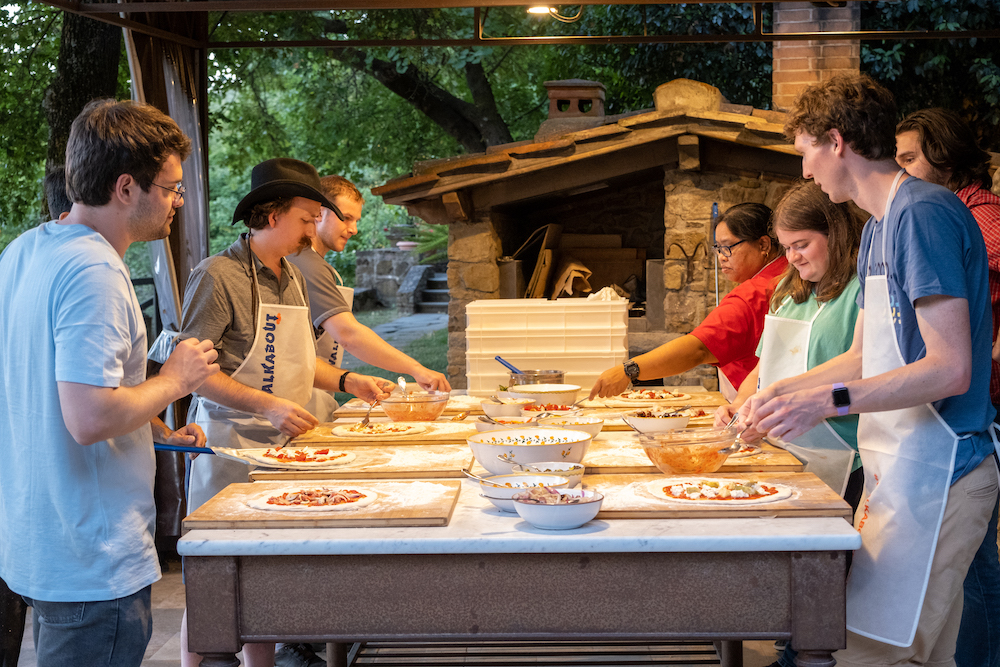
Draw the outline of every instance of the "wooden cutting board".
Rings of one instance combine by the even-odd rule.
[[[583,461],[587,474],[623,474],[638,473],[661,474],[648,458],[640,443],[636,433],[608,433],[602,432],[592,442]],[[804,465],[796,457],[786,451],[765,443],[759,455],[736,458],[730,457],[723,465],[719,473],[738,472],[802,472]]]
[[[332,431],[335,427],[357,423],[360,419],[350,418],[321,424],[304,434],[295,438],[289,443],[291,447],[309,446],[338,447],[354,445],[377,445],[394,446],[398,445],[466,443],[467,439],[476,433],[474,422],[470,421],[453,422],[449,421],[423,422],[413,422],[424,427],[422,431],[412,434],[390,435],[360,435],[344,436],[334,435]],[[374,422],[389,422],[384,418],[370,420]]]
[[[585,475],[583,482],[585,488],[597,490],[606,495],[597,519],[714,518],[776,517],[841,517],[851,522],[852,512],[848,503],[812,473],[726,473],[709,475],[689,475],[682,478],[714,479],[712,478],[754,480],[769,484],[780,484],[792,488],[792,496],[783,500],[753,505],[737,505],[731,501],[720,501],[716,506],[685,504],[681,501],[666,501],[650,494],[644,486],[651,480],[662,480],[665,487],[672,478],[665,475]]]
[[[309,480],[350,478],[357,479],[415,479],[438,478],[463,478],[462,469],[471,467],[474,457],[468,445],[425,445],[420,447],[408,446],[382,446],[362,445],[350,447],[349,451],[357,456],[350,464],[320,470],[288,470],[257,468],[250,473],[250,480]]]
[[[353,479],[331,481],[327,483],[297,481],[243,483],[230,485],[183,520],[184,529],[302,528],[373,527],[400,526],[446,526],[449,522],[461,488],[460,480],[420,481],[394,481]],[[247,506],[245,501],[251,497],[310,487],[323,486],[337,489],[372,490],[380,496],[371,505],[348,511],[335,511],[319,513],[301,513],[259,510]]]
[[[463,411],[468,411],[475,416],[483,414],[480,404],[484,397],[461,395],[454,395],[449,398],[447,406],[442,414],[451,416]],[[359,398],[352,398],[334,412],[334,416],[338,418],[351,417],[363,417],[368,411],[368,404]],[[371,413],[373,417],[386,415],[383,409],[379,406],[375,406]]]

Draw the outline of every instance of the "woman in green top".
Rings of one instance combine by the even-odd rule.
[[[716,415],[716,424],[725,424],[752,394],[778,380],[800,374],[841,354],[850,347],[859,310],[857,303],[859,284],[856,274],[857,256],[864,219],[850,204],[835,204],[812,182],[803,182],[788,190],[774,211],[774,227],[789,263],[771,299],[771,313],[765,319],[764,331],[757,352],[760,361],[741,386],[734,402],[719,409]],[[804,461],[806,471],[812,472],[844,497],[862,492],[860,474],[848,493],[850,474],[861,467],[857,452],[857,414],[828,419],[793,442],[774,441]],[[748,442],[760,437],[751,428],[743,437]]]

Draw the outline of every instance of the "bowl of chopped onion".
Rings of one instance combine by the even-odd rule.
[[[651,408],[643,408],[623,413],[622,418],[627,424],[640,433],[658,433],[683,429],[687,426],[690,416],[678,416],[673,410],[659,410]]]
[[[504,417],[512,417],[521,416],[521,410],[528,405],[535,403],[535,399],[531,398],[512,398],[500,397],[498,402],[490,400],[485,400],[481,402],[481,407],[484,413],[491,418]]]
[[[565,461],[581,463],[592,439],[587,433],[552,427],[523,427],[521,428],[492,430],[479,433],[469,437],[467,441],[477,461],[492,474],[505,474],[513,472],[513,465],[523,463],[533,463],[549,461]]]
[[[604,424],[604,420],[598,417],[573,415],[555,415],[557,416],[544,417],[537,420],[538,425],[551,426],[585,432],[595,438],[601,431]]]
[[[738,446],[734,445],[738,431],[737,427],[690,429],[662,433],[640,434],[639,441],[649,459],[660,471],[667,474],[711,473],[718,471],[730,455],[737,450]]]
[[[513,502],[511,498],[514,494],[534,487],[567,488],[570,482],[567,477],[551,474],[532,474],[518,473],[506,475],[496,475],[479,482],[482,497],[486,498],[499,509],[506,512],[515,513]]]
[[[552,530],[565,530],[580,527],[594,518],[600,510],[604,496],[600,493],[592,490],[576,489],[560,489],[548,487],[539,487],[529,489],[513,494],[512,498],[515,510],[521,518],[537,528]]]

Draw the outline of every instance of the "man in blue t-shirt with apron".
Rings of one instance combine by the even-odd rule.
[[[834,654],[839,665],[952,664],[962,609],[962,586],[970,563],[985,534],[997,495],[996,441],[991,428],[994,411],[988,393],[992,336],[986,250],[979,228],[965,206],[949,190],[908,176],[894,161],[896,107],[890,93],[864,74],[843,74],[803,91],[784,128],[802,157],[803,176],[814,180],[835,203],[851,200],[872,215],[864,230],[858,261],[860,311],[851,350],[801,375],[779,381],[749,399],[744,409],[748,423],[771,436],[792,440],[830,416],[860,413],[858,440],[865,476],[864,496],[854,521],[864,544],[855,554],[847,582],[847,648]]]

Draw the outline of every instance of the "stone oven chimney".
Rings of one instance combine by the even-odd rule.
[[[800,92],[811,84],[828,79],[835,74],[843,72],[858,72],[860,68],[860,42],[856,40],[812,41],[775,41],[773,48],[772,103],[773,110],[782,111],[789,109]],[[817,2],[775,2],[774,6],[774,32],[839,32],[860,30],[860,3],[854,2],[823,3]],[[844,6],[827,6],[837,4]]]
[[[579,79],[568,80],[550,81],[543,83],[548,91],[549,103],[548,119],[542,123],[534,138],[536,142],[544,139],[603,125],[605,114],[604,110],[605,90],[604,83]]]

